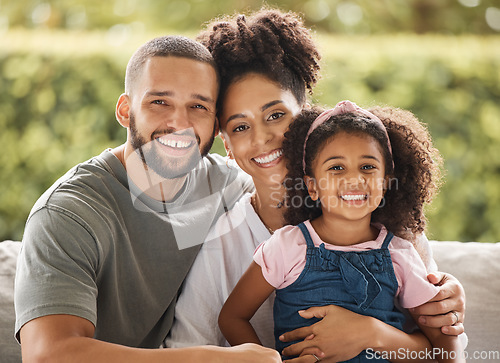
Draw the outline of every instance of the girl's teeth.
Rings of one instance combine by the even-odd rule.
[[[345,195],[341,196],[342,199],[348,201],[360,200],[364,200],[366,197],[366,195],[359,194],[357,195]]]
[[[266,164],[271,162],[275,160],[281,156],[283,152],[281,151],[283,150],[278,150],[265,157],[259,158],[261,157],[255,158],[254,159],[255,161],[260,164]]]

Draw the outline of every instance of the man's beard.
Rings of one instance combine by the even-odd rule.
[[[178,178],[187,174],[196,167],[202,157],[206,156],[212,147],[215,137],[215,125],[210,139],[202,146],[200,151],[200,145],[201,141],[198,135],[195,135],[193,129],[189,129],[178,132],[176,134],[188,135],[195,138],[197,142],[197,146],[195,151],[191,152],[184,158],[178,158],[161,156],[163,152],[158,149],[156,137],[176,132],[170,128],[155,131],[151,136],[150,142],[140,135],[137,129],[135,121],[135,114],[130,111],[130,122],[131,144],[133,148],[140,156],[146,167],[150,169],[163,178],[172,179]]]

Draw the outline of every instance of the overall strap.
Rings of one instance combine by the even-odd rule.
[[[307,248],[310,249],[315,247],[309,232],[307,228],[304,223],[305,222],[303,222],[298,225],[298,226],[302,232],[307,244]]]
[[[384,240],[383,244],[381,248],[383,249],[387,249],[389,244],[393,238],[394,236],[393,232],[387,231],[387,234]]]

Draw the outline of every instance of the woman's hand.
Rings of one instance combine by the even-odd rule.
[[[313,363],[317,361],[313,354],[319,358],[323,363],[343,361],[354,357],[369,346],[369,341],[373,338],[370,327],[374,318],[357,314],[339,306],[329,305],[330,306],[312,307],[299,313],[303,318],[308,319],[315,317],[323,319],[322,320],[310,326],[299,328],[284,334],[280,338],[281,341],[285,341],[304,340],[289,346],[283,350],[283,355],[288,356],[299,356],[299,358],[284,361],[290,363]]]
[[[438,294],[426,303],[411,310],[412,314],[420,315],[418,322],[423,325],[435,328],[441,328],[442,334],[453,335],[458,335],[464,332],[464,328],[463,324],[465,315],[465,292],[459,281],[453,276],[449,274],[440,272],[436,272],[428,275],[428,280],[439,288]]]

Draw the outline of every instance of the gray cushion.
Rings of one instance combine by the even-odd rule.
[[[433,242],[431,244],[434,256],[440,271],[452,273],[462,284],[466,292],[466,307],[465,328],[469,341],[466,350],[469,354],[471,362],[474,352],[484,352],[495,351],[497,355],[494,360],[484,359],[482,361],[500,362],[500,314],[500,243],[481,243],[473,242],[465,243],[453,242]]]
[[[0,361],[3,363],[16,363],[21,362],[21,350],[19,345],[14,338],[14,326],[15,318],[13,300],[14,280],[17,257],[21,244],[21,242],[5,241],[0,243]]]

